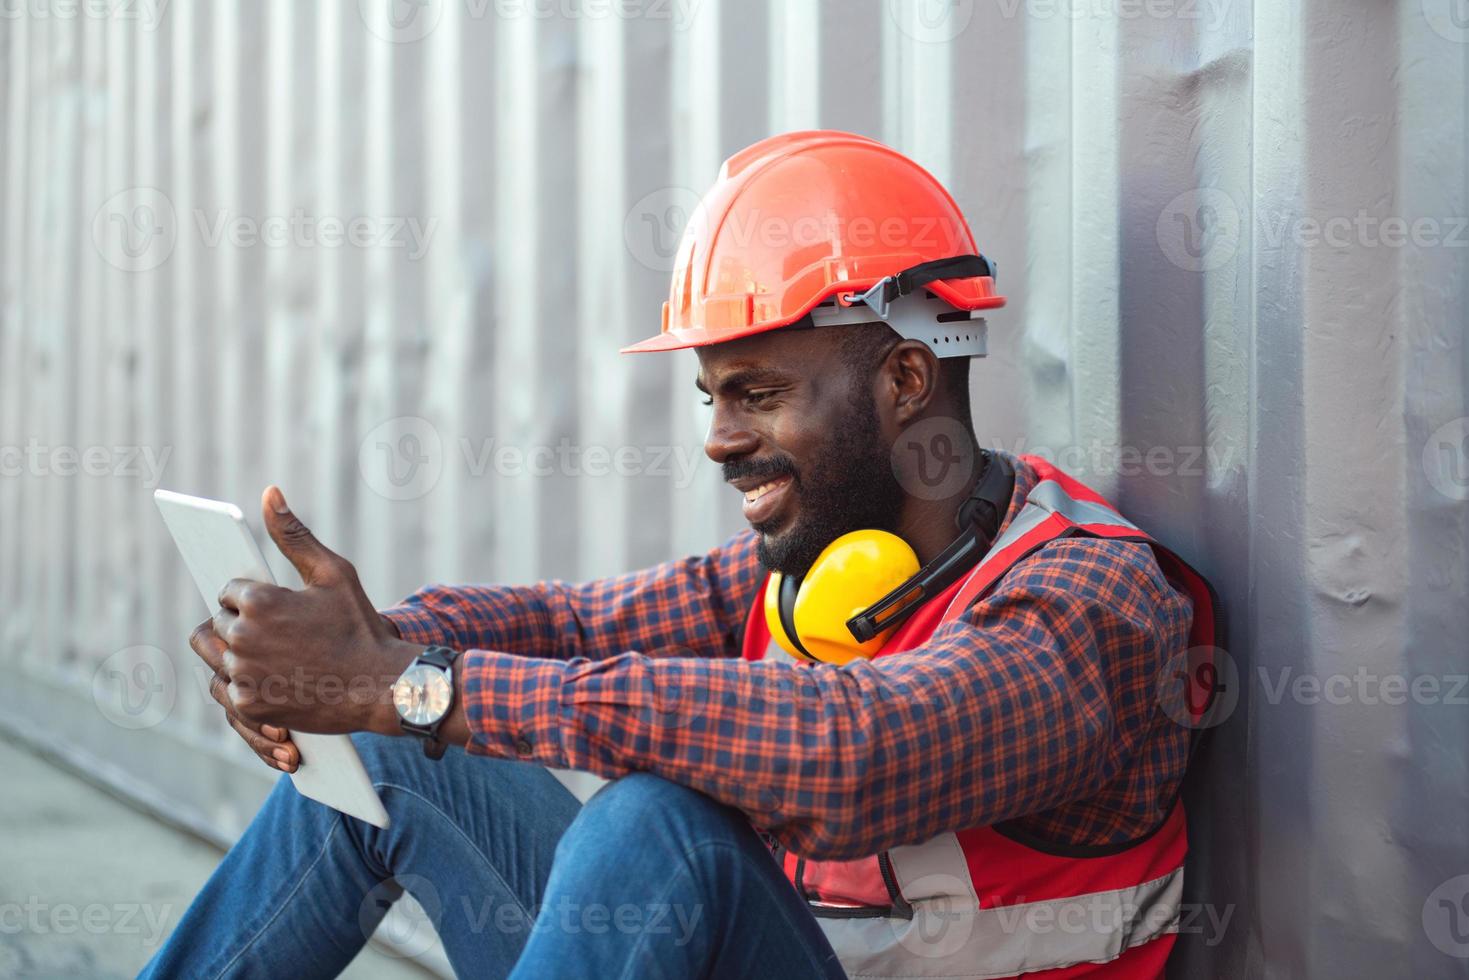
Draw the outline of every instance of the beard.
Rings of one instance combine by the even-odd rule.
[[[799,471],[789,457],[781,456],[759,461],[741,460],[724,464],[726,480],[755,476],[773,478],[789,474],[797,494],[798,512],[793,524],[783,533],[773,534],[769,525],[751,525],[760,535],[756,557],[767,570],[789,576],[804,576],[824,548],[839,536],[861,528],[894,531],[906,495],[894,474],[889,449],[881,438],[875,400],[866,388],[853,390],[850,424],[837,432],[809,467]]]

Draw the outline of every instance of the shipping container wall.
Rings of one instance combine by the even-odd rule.
[[[679,231],[725,155],[773,131],[839,127],[878,137],[913,155],[953,189],[1011,302],[990,317],[991,355],[972,373],[976,424],[987,444],[1047,456],[1091,480],[1214,580],[1228,609],[1225,703],[1189,787],[1193,841],[1180,977],[1469,976],[1469,557],[1469,357],[1465,344],[1469,283],[1469,10],[1462,0],[1155,0],[768,0],[419,0],[80,3],[23,0],[0,14],[0,720],[173,819],[224,841],[240,832],[270,782],[209,701],[185,637],[205,613],[149,499],[158,485],[238,501],[253,518],[260,489],[276,481],[323,541],[355,561],[372,598],[383,606],[428,581],[513,581],[608,574],[714,545],[741,526],[736,499],[704,456],[692,355],[619,357],[617,347],[655,332]]]

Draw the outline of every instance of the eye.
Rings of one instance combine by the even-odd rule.
[[[761,390],[754,390],[747,393],[746,398],[750,403],[758,405],[766,402],[778,394],[775,390],[763,389]]]
[[[706,406],[712,406],[713,400],[711,396],[706,396],[700,400],[700,404]]]

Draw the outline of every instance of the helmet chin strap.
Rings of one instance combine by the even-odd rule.
[[[950,586],[984,554],[997,534],[1013,493],[1015,472],[1003,455],[982,449],[985,465],[976,487],[959,508],[955,521],[962,533],[954,541],[910,579],[845,623],[857,642],[862,643],[901,623],[927,600]]]

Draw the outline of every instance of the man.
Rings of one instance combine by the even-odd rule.
[[[968,362],[984,350],[982,311],[1004,303],[952,198],[915,163],[865,137],[815,131],[765,139],[730,159],[683,237],[661,334],[631,350],[695,348],[710,418],[705,450],[740,494],[750,528],[711,553],[584,585],[429,587],[379,616],[348,563],[315,540],[272,487],[262,501],[270,536],[303,575],[303,591],[235,581],[190,644],[216,673],[214,690],[236,729],[267,761],[290,772],[300,760],[287,730],[359,733],[355,742],[392,818],[383,831],[304,799],[283,779],[146,972],[156,976],[335,975],[358,950],[400,887],[427,907],[460,975],[571,976],[1159,976],[1176,933],[1185,838],[1178,797],[1195,717],[1160,697],[1161,685],[1213,629],[1205,583],[1085,487],[1041,461],[980,450],[969,419]],[[614,779],[583,808],[542,766],[584,770]],[[262,696],[281,676],[291,677],[291,697]],[[355,698],[323,697],[347,677]]]

